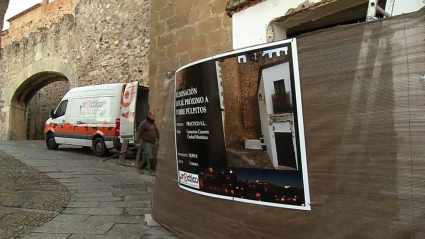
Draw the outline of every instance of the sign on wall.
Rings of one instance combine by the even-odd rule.
[[[292,39],[231,52],[204,59],[185,66],[176,71],[175,114],[177,176],[180,188],[202,195],[247,203],[304,210],[311,210],[304,136],[301,96],[296,40]],[[256,142],[258,147],[245,147],[246,142]]]

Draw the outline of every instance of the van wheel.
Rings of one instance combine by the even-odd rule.
[[[55,150],[58,149],[59,145],[56,143],[53,133],[48,133],[46,136],[46,144],[47,148],[51,150]]]
[[[99,137],[100,138],[96,138],[93,143],[93,149],[94,155],[98,157],[102,157],[106,155],[108,152],[104,141],[103,138]]]

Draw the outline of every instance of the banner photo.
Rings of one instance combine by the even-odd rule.
[[[207,58],[182,67],[176,71],[175,112],[177,173],[179,186],[183,189],[207,196],[254,204],[311,211],[305,143],[296,39],[290,39],[227,53]]]

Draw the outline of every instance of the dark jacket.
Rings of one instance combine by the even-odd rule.
[[[148,142],[154,144],[157,139],[159,140],[159,132],[156,125],[151,119],[148,118],[142,122],[139,126],[138,133],[138,139],[143,141],[144,142]]]

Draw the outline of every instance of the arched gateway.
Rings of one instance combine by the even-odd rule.
[[[74,87],[76,80],[75,71],[70,64],[55,58],[45,58],[37,61],[33,62],[23,69],[19,75],[15,78],[7,88],[3,88],[3,93],[1,99],[4,103],[4,106],[1,110],[5,116],[5,122],[2,122],[1,137],[2,140],[25,140],[26,136],[27,106],[32,97],[41,89],[48,84],[59,81],[69,81],[71,87]]]

